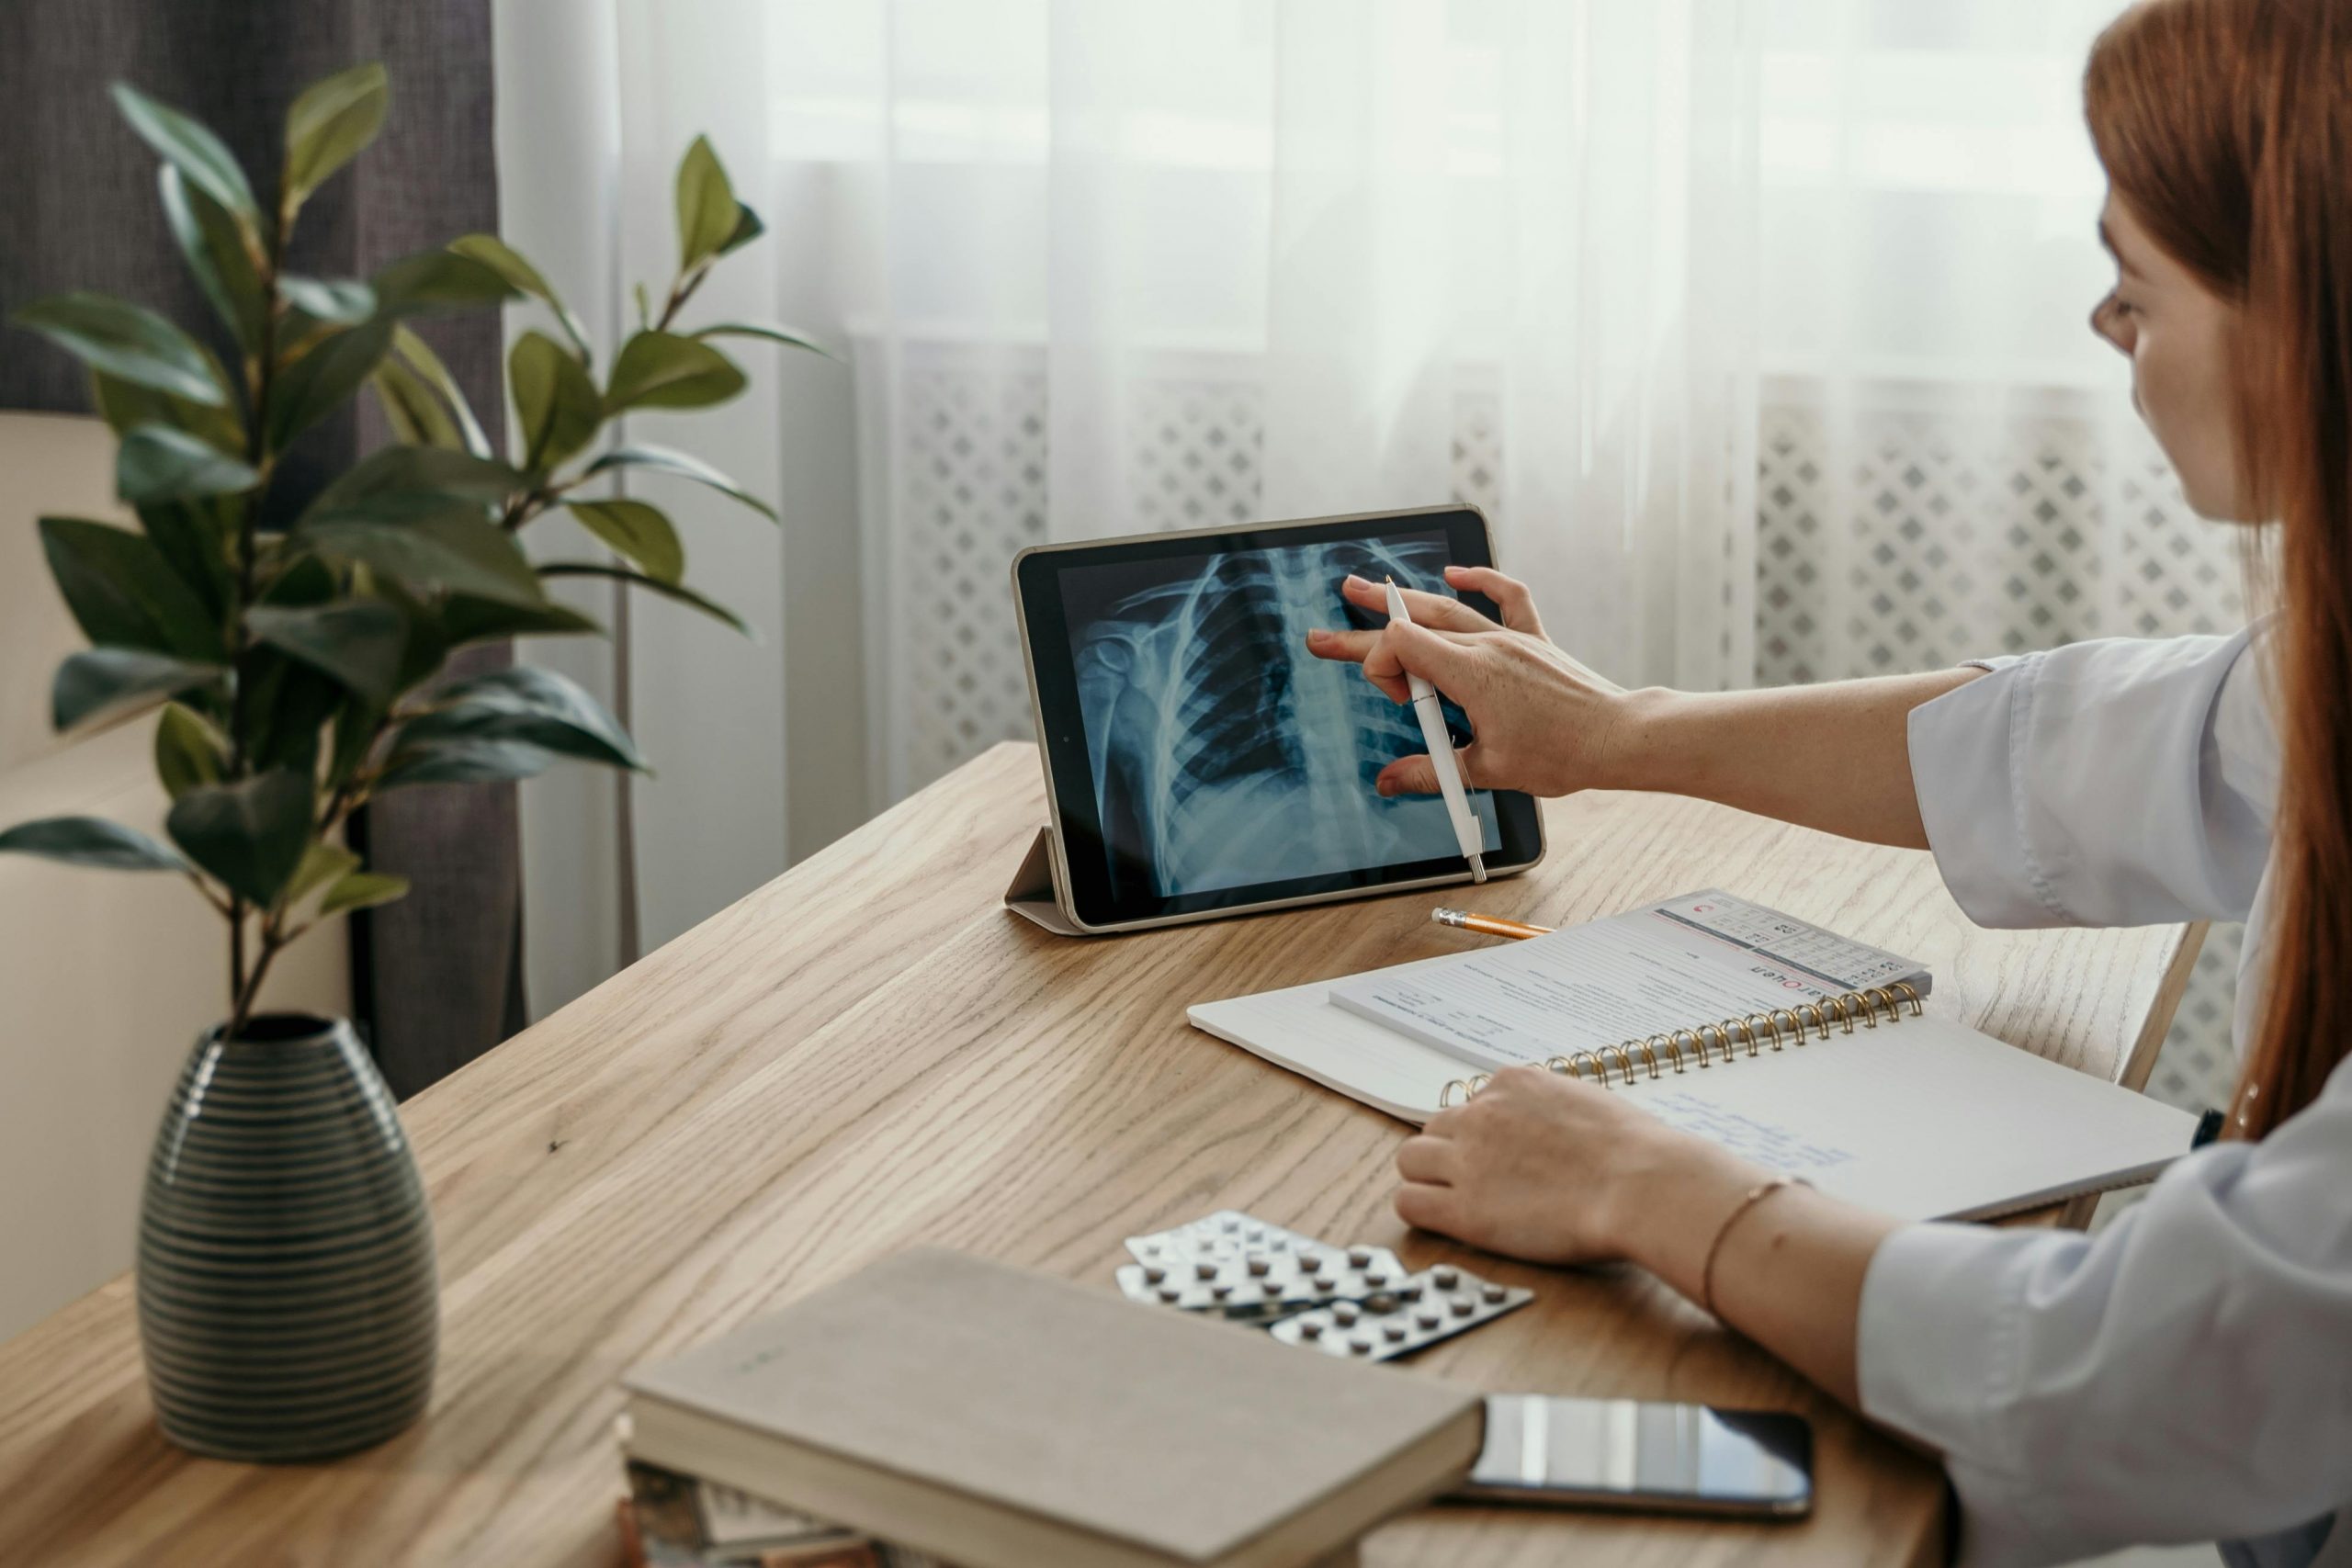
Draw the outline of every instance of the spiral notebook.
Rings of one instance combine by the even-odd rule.
[[[1818,1187],[1905,1218],[1985,1218],[2150,1179],[2190,1146],[2196,1122],[2187,1113],[2036,1056],[1929,1010],[1932,979],[1922,964],[1713,889],[1522,942],[1191,1008],[1193,1026],[1416,1125],[1475,1093],[1496,1068],[1527,1062],[1601,1086],[1666,1121]]]

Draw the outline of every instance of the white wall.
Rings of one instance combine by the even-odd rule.
[[[85,871],[18,856],[0,856],[0,1339],[5,1339],[130,1266],[148,1151],[180,1065],[199,1031],[220,1018],[226,1004],[226,938],[220,919],[183,884],[165,874]],[[62,513],[128,522],[110,498],[113,436],[95,419],[0,413],[0,827],[54,814],[100,814],[159,835],[165,802],[151,768],[152,714],[62,742],[48,732],[48,692],[56,660],[82,643],[50,580],[35,532],[39,515]],[[340,921],[286,953],[272,972],[271,1005],[336,1014],[348,1009],[347,951]]]

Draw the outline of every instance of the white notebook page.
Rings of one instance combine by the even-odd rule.
[[[1609,1093],[1770,1168],[1803,1177],[1822,1190],[1905,1219],[1983,1218],[2150,1178],[2189,1147],[2196,1122],[2187,1113],[2021,1051],[1948,1019],[1905,1014],[1898,1021],[1791,1046],[1653,1077],[1641,1066],[1630,1086],[1612,1072]],[[1435,1114],[1446,1083],[1464,1072],[1453,1057],[1332,1005],[1320,983],[1199,1005],[1188,1012],[1195,1027],[1416,1125]],[[1461,962],[1451,956],[1405,967],[1423,970]]]
[[[1914,962],[1713,889],[1432,965],[1391,968],[1333,982],[1329,992],[1335,1004],[1481,1068],[1490,1069],[1618,1044],[1630,1040],[1904,982],[1924,996],[1929,986],[1925,969]]]

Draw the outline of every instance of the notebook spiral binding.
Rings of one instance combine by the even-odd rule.
[[[1781,1020],[1786,1020],[1792,1045],[1805,1044],[1809,1027],[1821,1040],[1828,1039],[1834,1022],[1850,1035],[1858,1019],[1865,1028],[1876,1029],[1881,1010],[1889,1023],[1898,1021],[1905,999],[1914,1017],[1924,1011],[1919,995],[1909,983],[1896,982],[1886,987],[1872,987],[1797,1005],[1651,1035],[1590,1050],[1549,1057],[1543,1065],[1549,1070],[1611,1088],[1612,1065],[1625,1086],[1636,1081],[1636,1055],[1650,1079],[1660,1077],[1668,1064],[1677,1075],[1686,1071],[1686,1046],[1701,1069],[1733,1062],[1742,1043],[1749,1058],[1758,1056],[1768,1038],[1771,1052],[1783,1050]],[[1492,1074],[1480,1074],[1446,1083],[1438,1101],[1441,1111],[1466,1101],[1489,1084]]]

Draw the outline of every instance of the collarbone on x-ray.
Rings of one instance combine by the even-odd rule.
[[[1119,598],[1077,635],[1077,678],[1103,838],[1114,884],[1143,878],[1162,897],[1435,858],[1456,849],[1442,806],[1433,799],[1379,797],[1373,780],[1387,761],[1425,749],[1414,719],[1349,665],[1307,656],[1303,640],[1309,628],[1375,624],[1346,604],[1338,586],[1347,573],[1434,587],[1447,553],[1442,539],[1388,542],[1361,540],[1171,561],[1177,576]]]

